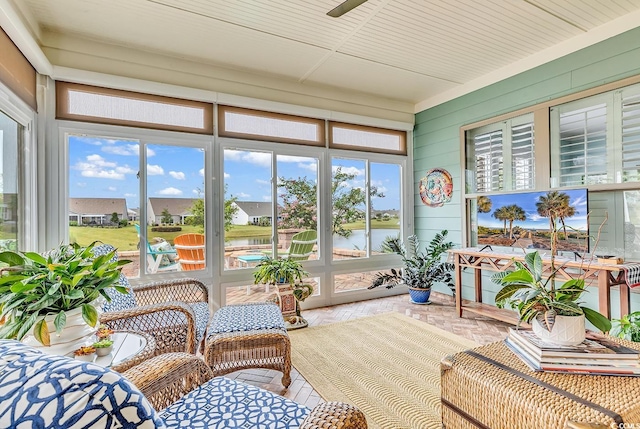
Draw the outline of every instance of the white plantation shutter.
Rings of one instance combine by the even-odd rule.
[[[570,186],[600,183],[607,183],[610,179],[607,173],[607,147],[606,143],[607,131],[607,103],[599,103],[584,107],[573,109],[567,105],[562,108],[559,114],[559,137],[558,148],[559,156],[557,174],[560,186]]]
[[[507,190],[533,189],[534,185],[534,127],[532,115],[525,115],[471,130],[467,136],[469,157],[467,167],[469,171],[475,173],[475,192],[480,193]]]
[[[621,149],[622,157],[622,182],[635,182],[640,181],[640,93],[631,95],[623,95],[621,106],[622,112],[621,139],[622,145]]]
[[[502,130],[497,130],[477,135],[473,138],[476,166],[475,170],[476,174],[477,192],[483,192],[494,191],[503,189],[503,134]]]
[[[511,134],[512,190],[534,189],[534,131],[533,122],[523,124],[512,126]]]

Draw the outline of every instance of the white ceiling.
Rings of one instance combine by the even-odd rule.
[[[640,0],[370,0],[338,19],[325,16],[340,0],[13,0],[41,47],[79,39],[149,52],[238,71],[239,75],[253,74],[317,88],[329,88],[405,102],[422,108],[547,61],[640,24]]]

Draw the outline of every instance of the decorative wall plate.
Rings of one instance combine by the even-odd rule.
[[[453,190],[453,184],[451,175],[447,170],[440,168],[435,168],[428,171],[425,177],[420,180],[419,187],[420,196],[424,204],[431,207],[441,207],[446,203],[451,201]]]

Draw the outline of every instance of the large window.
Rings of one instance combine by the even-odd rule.
[[[206,268],[207,263],[185,265],[186,258],[181,262],[179,258],[176,239],[188,233],[202,235],[202,246],[205,242],[206,216],[204,199],[206,194],[205,167],[206,143],[180,138],[125,137],[115,132],[110,135],[67,132],[66,137],[69,157],[68,200],[69,241],[87,245],[96,240],[113,245],[122,257],[134,261],[123,269],[129,277],[133,277]],[[204,249],[200,247],[204,258]]]
[[[634,85],[614,91],[559,105],[551,108],[552,176],[552,184],[559,187],[636,182],[640,181],[640,85]]]
[[[18,213],[19,203],[22,199],[19,193],[21,176],[19,153],[22,146],[23,127],[11,118],[0,111],[0,250],[12,250],[23,249],[23,244],[18,239],[18,229],[21,224]]]
[[[519,117],[467,131],[466,155],[467,159],[468,184],[471,192],[481,193],[508,190],[520,190],[533,189],[535,177],[534,172],[534,131],[532,114]]]

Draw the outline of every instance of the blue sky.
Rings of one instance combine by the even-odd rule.
[[[529,193],[518,193],[488,196],[492,202],[492,207],[490,213],[478,213],[478,226],[503,228],[504,222],[494,218],[493,214],[497,208],[508,205],[515,204],[523,208],[526,214],[527,220],[523,222],[519,221],[514,222],[514,226],[518,226],[529,229],[533,228],[538,229],[549,229],[549,219],[539,216],[537,212],[536,205],[540,196],[544,195],[548,192],[533,192]],[[573,228],[586,231],[588,230],[587,223],[588,208],[587,201],[587,190],[565,190],[560,192],[568,194],[570,198],[570,205],[574,207],[577,214],[570,218],[565,219],[565,223]]]
[[[128,208],[140,207],[139,192],[139,183],[136,176],[139,169],[139,144],[135,141],[79,136],[69,136],[69,197],[126,198]],[[199,149],[162,145],[147,145],[147,184],[149,197],[167,197],[190,198],[197,197],[204,184],[204,153]],[[270,190],[271,166],[270,153],[225,150],[224,179],[228,187],[228,195],[236,196],[241,201],[271,201]],[[374,198],[373,207],[379,210],[400,209],[399,166],[390,164],[371,163],[371,183],[385,194],[385,198]],[[315,181],[317,176],[317,161],[308,157],[278,155],[278,175],[290,178],[306,177]],[[344,187],[363,187],[365,178],[364,161],[335,158],[333,168],[340,164],[344,171],[356,174],[354,180],[344,183]]]

